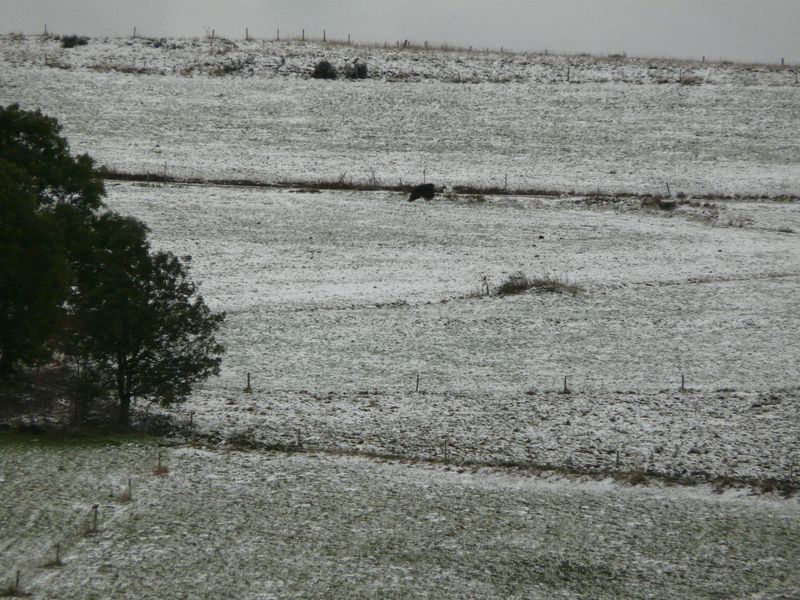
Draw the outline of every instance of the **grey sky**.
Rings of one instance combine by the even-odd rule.
[[[41,32],[46,24],[51,32],[108,35],[129,35],[135,25],[143,36],[202,36],[208,27],[227,37],[243,37],[246,26],[252,36],[273,38],[278,27],[283,35],[298,35],[303,27],[309,35],[321,36],[324,27],[328,35],[345,39],[349,32],[355,40],[380,42],[408,39],[413,41],[534,50],[604,53],[625,52],[631,55],[722,58],[779,62],[782,56],[791,62],[800,62],[800,0],[353,0],[224,0],[0,0],[0,31]]]

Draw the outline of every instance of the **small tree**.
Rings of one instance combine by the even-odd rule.
[[[94,226],[91,259],[79,265],[75,294],[70,300],[73,327],[71,353],[93,371],[92,380],[102,382],[117,395],[119,403],[119,424],[129,425],[131,399],[140,398],[167,405],[183,401],[190,392],[192,384],[218,372],[223,349],[214,336],[225,316],[211,312],[188,277],[188,257],[181,259],[168,252],[151,252],[146,238],[147,230],[144,224],[132,218],[106,213],[98,218]]]
[[[119,422],[128,424],[132,398],[146,398],[166,405],[185,399],[193,383],[217,372],[223,347],[213,337],[225,315],[211,313],[188,277],[188,258],[182,260],[167,252],[150,252],[146,227],[139,221],[110,212],[100,213],[105,188],[88,155],[73,157],[55,119],[11,105],[0,109],[0,379],[16,366],[47,360],[57,348],[69,367],[78,420],[92,398],[115,392],[120,402]]]
[[[323,59],[316,64],[311,77],[318,79],[336,79],[338,75],[336,68],[327,60]]]

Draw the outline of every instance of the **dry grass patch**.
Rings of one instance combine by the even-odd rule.
[[[495,295],[500,296],[513,295],[523,293],[531,290],[538,293],[568,293],[574,295],[583,290],[578,286],[561,277],[551,274],[547,274],[530,277],[521,272],[516,272],[508,275],[495,289]]]

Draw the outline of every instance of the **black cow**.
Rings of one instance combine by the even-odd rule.
[[[410,196],[408,200],[410,202],[415,200],[421,197],[428,201],[434,198],[436,190],[434,184],[429,183],[415,186],[411,191]]]

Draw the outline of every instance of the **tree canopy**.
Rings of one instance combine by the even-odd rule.
[[[103,204],[104,187],[89,155],[73,157],[55,119],[11,105],[0,109],[0,379],[6,378],[17,368],[48,360],[55,352],[78,384],[74,395],[82,402],[97,395],[114,395],[119,403],[119,422],[129,424],[131,400],[138,398],[166,405],[185,400],[194,383],[218,372],[223,350],[215,336],[225,317],[210,311],[187,274],[190,257],[180,258],[168,252],[151,250],[144,223],[109,211]]]
[[[37,198],[29,191],[30,179],[25,172],[7,161],[0,159],[0,377],[9,374],[17,362],[33,362],[46,359],[50,351],[49,341],[58,320],[60,303],[64,300],[68,277],[66,261],[59,243],[59,235],[54,218],[50,214],[37,210]]]
[[[39,111],[24,111],[16,103],[0,109],[0,157],[7,163],[15,165],[27,175],[24,187],[26,191],[35,195],[40,205],[49,207],[68,206],[88,211],[100,209],[105,191],[102,179],[96,174],[92,159],[86,154],[72,157],[66,139],[60,136],[61,127],[55,119],[44,115]]]
[[[75,292],[69,301],[77,326],[75,347],[81,356],[87,358],[102,379],[112,382],[120,403],[120,423],[128,423],[131,398],[147,399],[165,405],[185,400],[194,382],[217,372],[223,348],[213,336],[223,319],[223,315],[211,313],[188,276],[188,257],[181,259],[168,252],[151,252],[146,237],[146,226],[132,218],[106,212],[97,219],[93,232],[91,259],[80,264]]]

